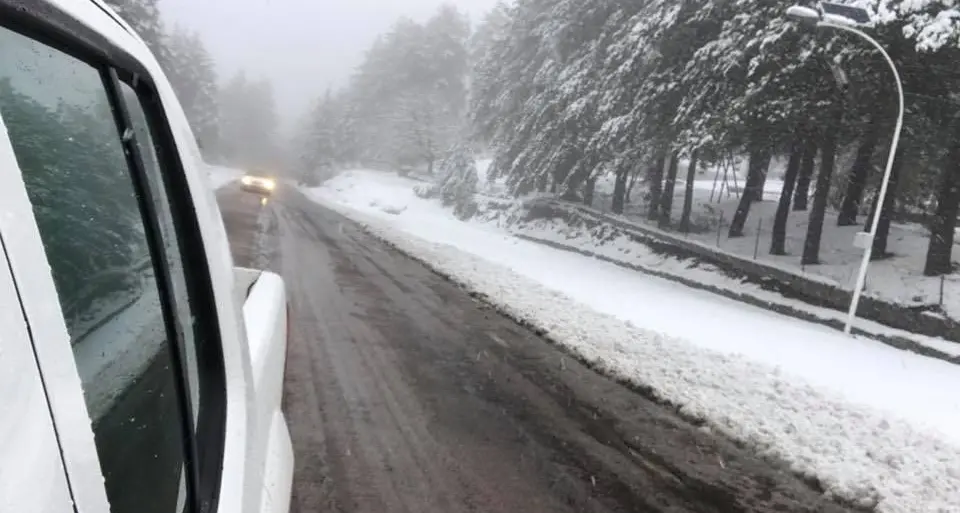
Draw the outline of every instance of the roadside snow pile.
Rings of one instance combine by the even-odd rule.
[[[385,202],[375,200],[370,203],[371,207],[379,208],[382,212],[393,215],[398,215],[402,213],[407,209],[406,205],[394,202],[387,201]]]
[[[336,193],[350,196],[358,199],[362,198],[365,206],[392,215],[397,215],[407,210],[409,204],[416,199],[412,188],[407,191],[407,184],[418,182],[391,174],[387,174],[376,171],[351,171],[343,174],[328,182],[326,186]],[[398,189],[403,191],[403,194],[398,194]],[[358,185],[361,189],[355,189]]]
[[[417,180],[401,177],[396,174],[370,170],[354,170],[342,173],[314,191],[320,191],[328,197],[338,199],[350,204],[356,209],[373,214],[387,213],[394,217],[392,221],[411,230],[418,228],[407,223],[420,224],[418,229],[446,233],[450,228],[450,223],[467,226],[457,219],[452,209],[443,207],[438,199],[430,200],[417,197],[416,189],[425,194],[425,187],[430,187]],[[495,228],[487,225],[470,223],[470,227],[490,230]]]
[[[239,170],[227,167],[212,165],[208,165],[208,174],[211,185],[214,190],[218,189],[240,178],[243,173]]]
[[[412,192],[414,182],[383,173],[357,171],[341,175],[313,193],[317,200],[367,224],[374,233],[480,294],[512,316],[543,329],[548,337],[608,374],[650,389],[654,395],[728,436],[750,445],[760,454],[788,462],[794,472],[819,481],[830,497],[883,512],[952,512],[960,502],[960,407],[955,391],[960,389],[960,368],[862,339],[851,339],[831,329],[802,322],[585,257],[521,241],[489,223],[461,222],[438,204],[417,198]],[[389,215],[369,204],[378,197],[404,203],[407,208],[400,215]]]

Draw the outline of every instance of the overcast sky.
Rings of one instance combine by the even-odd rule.
[[[161,0],[161,7],[168,22],[199,31],[210,51],[218,61],[222,78],[226,78],[240,68],[269,77],[273,83],[281,111],[287,123],[329,86],[342,86],[377,35],[385,32],[400,15],[423,21],[434,12],[444,0]],[[496,0],[446,0],[469,14],[474,22],[496,4]]]

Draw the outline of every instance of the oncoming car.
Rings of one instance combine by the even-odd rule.
[[[293,465],[292,445],[281,405],[287,337],[288,311],[284,281],[276,274],[233,266],[223,222],[185,114],[154,56],[132,28],[98,0],[0,0],[0,419],[0,502],[2,511],[68,513],[287,513],[290,502]]]
[[[249,192],[257,193],[263,195],[271,195],[276,187],[276,181],[272,178],[247,174],[241,178],[241,185],[243,189]]]

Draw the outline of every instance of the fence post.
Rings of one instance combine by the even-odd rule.
[[[754,260],[757,260],[758,256],[759,246],[762,227],[762,217],[758,221],[757,233],[756,237],[754,253]]]
[[[714,197],[719,179],[720,173],[720,169],[719,166],[716,170],[715,174],[715,178],[713,182],[709,203],[713,204]]]
[[[939,295],[939,301],[940,311],[943,312],[944,298],[944,293],[945,275],[941,275]]]
[[[723,211],[721,210],[719,214],[718,224],[717,239],[717,247],[721,246],[720,245],[721,236],[723,224]]]

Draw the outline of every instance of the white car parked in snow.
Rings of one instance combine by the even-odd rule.
[[[181,108],[155,58],[131,28],[98,0],[0,0],[0,511],[77,513],[287,512],[290,501],[293,453],[281,402],[287,331],[287,307],[283,280],[274,274],[233,267],[224,228],[195,140]]]

